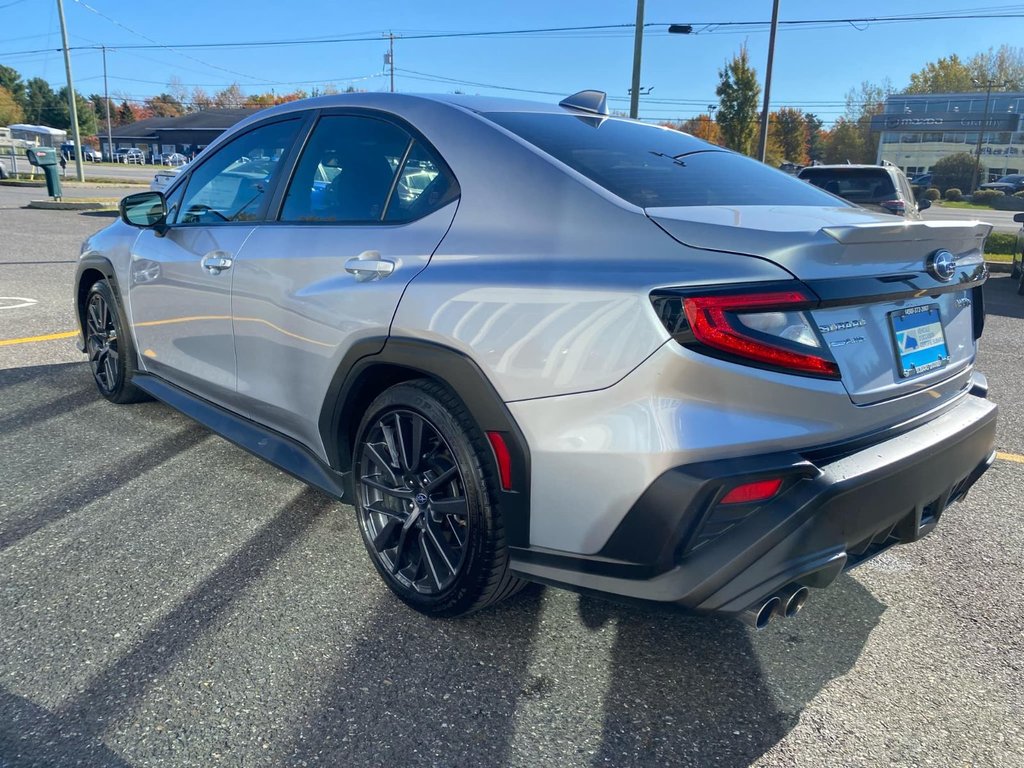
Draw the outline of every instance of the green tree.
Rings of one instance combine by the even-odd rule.
[[[24,110],[25,106],[26,86],[22,80],[20,74],[14,69],[8,66],[0,65],[0,88],[4,88],[10,95],[15,102]]]
[[[146,100],[144,104],[147,109],[151,111],[154,116],[161,117],[176,117],[185,114],[185,109],[181,102],[169,93],[163,93]]]
[[[0,85],[0,125],[7,125],[21,123],[24,119],[24,114],[21,105],[14,98],[10,92],[4,87]]]
[[[126,125],[136,122],[135,112],[127,100],[124,100],[118,108],[115,122],[119,125]]]
[[[829,143],[836,145],[825,150],[826,157],[841,158],[830,162],[875,163],[880,133],[872,130],[871,121],[872,117],[883,112],[886,97],[893,92],[892,84],[887,80],[880,84],[875,84],[865,81],[858,88],[852,89],[846,94],[846,108],[841,127],[838,121],[829,137]],[[853,132],[858,134],[855,138]]]
[[[949,93],[967,92],[973,89],[971,68],[965,63],[955,53],[947,58],[940,58],[934,62],[929,62],[919,71],[910,76],[910,84],[903,92],[910,94]]]
[[[79,132],[82,137],[96,135],[98,128],[97,116],[91,102],[76,92],[75,97]],[[65,86],[57,92],[58,105],[55,111],[57,116],[57,121],[49,124],[54,127],[70,131],[71,127],[71,119],[69,105],[67,97],[67,87]]]
[[[953,187],[960,189],[965,193],[969,192],[975,166],[975,158],[971,153],[962,152],[939,159],[932,167],[931,171],[933,175],[932,186],[938,187],[943,192],[947,189]]]
[[[807,135],[808,127],[803,113],[799,110],[793,108],[785,107],[776,111],[773,116],[773,123],[769,137],[774,136],[778,142],[780,151],[784,159],[802,165],[808,163],[807,150]]]
[[[26,82],[25,102],[23,106],[26,122],[45,125],[52,127],[61,127],[57,124],[62,121],[62,113],[59,97],[45,80],[41,78],[32,78]]]
[[[806,153],[808,161],[821,160],[824,155],[824,146],[823,121],[812,113],[805,113],[804,117],[807,133]]]
[[[755,70],[750,65],[747,48],[744,43],[738,54],[719,71],[720,81],[716,91],[720,101],[716,117],[724,146],[747,155],[751,155],[758,128],[758,100],[760,93],[760,88]]]

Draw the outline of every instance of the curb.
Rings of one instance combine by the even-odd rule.
[[[71,200],[67,201],[37,200],[30,201],[26,207],[34,209],[53,210],[84,211],[116,210],[118,205],[118,200],[112,200],[94,201],[77,201]]]
[[[1012,270],[1012,266],[1010,262],[999,262],[985,261],[986,265],[990,273],[1010,273]]]

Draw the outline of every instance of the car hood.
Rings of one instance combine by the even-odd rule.
[[[992,226],[976,221],[914,221],[851,207],[755,206],[695,206],[646,209],[647,215],[673,238],[686,245],[703,249],[745,254],[771,260],[801,279],[819,279],[846,276],[880,275],[922,269],[923,260],[938,248],[945,248],[958,255],[978,251]]]

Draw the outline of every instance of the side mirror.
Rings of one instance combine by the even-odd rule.
[[[160,230],[164,229],[167,212],[166,202],[162,192],[148,191],[127,196],[121,200],[119,205],[120,217],[125,223],[139,228]]]
[[[917,202],[919,211],[925,210],[931,207],[932,203],[930,199],[924,198]]]
[[[1013,220],[1018,223],[1024,223],[1024,213],[1019,213],[1014,215]]]

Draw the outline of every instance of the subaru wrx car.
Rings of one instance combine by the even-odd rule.
[[[347,94],[285,104],[249,117],[205,150],[162,192],[141,192],[122,201],[121,218],[83,244],[74,288],[83,342],[100,395],[117,404],[154,396],[259,456],[353,506],[370,559],[388,586],[407,604],[430,615],[459,616],[509,597],[529,580],[742,617],[756,626],[799,610],[811,588],[826,588],[840,573],[885,549],[927,535],[992,462],[996,411],[973,364],[982,331],[985,223],[903,220],[861,209],[793,177],[680,132],[608,116],[601,92],[583,92],[554,105],[449,95]]]

